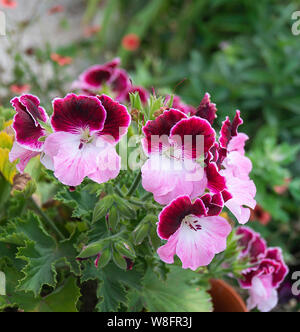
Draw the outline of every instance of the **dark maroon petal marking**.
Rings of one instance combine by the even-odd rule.
[[[206,93],[197,110],[195,114],[197,116],[207,120],[210,124],[213,124],[215,119],[217,118],[216,111],[217,113],[217,109],[215,104],[211,102],[209,93]]]
[[[225,203],[234,197],[232,195],[228,190],[224,190],[223,192],[222,190],[222,195],[224,202]]]
[[[198,158],[201,154],[208,152],[215,142],[216,136],[215,132],[211,126],[208,121],[197,117],[192,117],[187,119],[183,119],[176,124],[171,130],[171,138],[175,141],[178,146],[182,146],[192,154],[192,158]],[[200,135],[204,137],[204,151],[201,151],[202,146],[197,146],[197,138],[199,142]]]
[[[271,259],[279,263],[279,267],[278,268],[275,272],[273,276],[273,285],[274,287],[278,287],[280,284],[285,278],[288,273],[289,269],[288,268],[284,262],[281,251],[279,248],[270,248],[267,250],[266,257],[267,259]]]
[[[126,107],[120,104],[109,97],[105,95],[101,95],[103,96],[98,96],[98,98],[101,102],[107,114],[105,122],[104,127],[98,134],[99,136],[106,135],[114,137],[115,142],[119,141],[122,136],[126,133],[128,128],[130,124],[131,118],[128,112]]]
[[[193,215],[199,217],[207,216],[206,209],[205,205],[201,198],[192,203],[189,196],[181,196],[173,201],[166,207],[162,211],[159,216],[158,231],[158,235],[163,239],[168,239],[171,235],[175,233],[180,226],[184,218],[189,215]],[[201,228],[197,226],[190,225],[191,228],[196,231]]]
[[[166,111],[161,115],[154,120],[148,121],[144,127],[143,126],[143,131],[146,139],[147,141],[147,149],[148,153],[151,153],[151,136],[159,136],[157,137],[166,136],[164,135],[169,136],[171,130],[174,125],[182,119],[187,117],[185,114],[179,111],[174,109],[169,109],[171,110]]]
[[[191,199],[187,196],[181,196],[173,201],[167,206],[162,211],[159,216],[158,231],[158,235],[163,239],[168,239],[171,235],[175,233],[180,226],[182,221],[187,215],[191,214],[192,206]]]
[[[120,94],[122,94],[130,88],[131,82],[128,75],[126,71],[121,69],[117,69],[115,73],[110,84],[111,84],[112,90]]]
[[[82,96],[78,96],[74,94],[68,94],[65,98],[61,99],[55,99],[53,103],[54,112],[51,121],[51,123],[55,131],[60,131],[73,133],[78,134],[79,130],[88,128],[92,131],[98,131],[103,129],[104,124],[106,117],[106,112],[100,101],[95,97]]]
[[[39,101],[36,97],[29,95],[25,95],[20,98],[14,98],[11,103],[17,113],[14,118],[13,124],[12,126],[15,131],[16,135],[16,141],[21,145],[34,151],[39,151],[42,149],[43,143],[38,141],[39,138],[45,135],[45,131],[38,122],[37,120],[47,121],[47,115],[43,108],[39,107]],[[27,106],[25,105],[29,105],[30,111]]]
[[[238,240],[238,242],[239,246],[244,249],[242,251],[244,254],[249,252],[250,244],[253,240],[256,235],[256,233],[249,228],[245,227],[239,227],[236,232],[237,235],[242,237]]]
[[[201,199],[203,202],[207,210],[207,216],[219,216],[222,211],[224,206],[224,202],[221,193],[220,193],[213,195],[207,194],[201,197]]]
[[[253,278],[259,274],[260,274],[260,270],[259,272],[257,268],[252,268],[242,273],[243,278],[244,279],[240,280],[240,284],[245,288],[250,288],[252,286],[252,282]]]
[[[231,122],[227,116],[226,121],[223,122],[223,123],[220,134],[220,143],[221,147],[226,149],[232,137],[234,137],[238,135],[238,127],[243,124],[243,121],[240,116],[240,111],[238,110],[237,109],[235,117],[232,123]]]
[[[207,210],[205,205],[202,199],[197,199],[192,205],[191,211],[190,213],[198,217],[206,216],[207,214]]]
[[[114,69],[115,68],[119,66],[121,62],[120,58],[114,58],[113,60],[104,64],[103,66]]]
[[[226,189],[226,181],[224,177],[220,175],[220,174],[216,165],[217,164],[211,163],[205,168],[208,181],[208,185],[207,186],[213,193],[217,193],[221,192]]]
[[[267,249],[267,246],[265,242],[260,236],[258,233],[252,242],[250,246],[249,251],[250,258],[252,263],[256,262],[262,257],[264,257]]]
[[[48,116],[44,108],[40,107],[40,100],[36,97],[32,95],[24,95],[20,97],[20,102],[25,106],[27,110],[32,116],[35,120],[40,120],[44,122],[47,122],[48,120]]]
[[[112,70],[107,68],[103,68],[103,66],[98,66],[100,67],[94,68],[87,73],[86,72],[85,78],[85,82],[91,86],[92,86],[95,88],[100,88],[102,84],[108,81],[112,76]]]
[[[130,102],[130,94],[137,92],[138,92],[140,97],[143,104],[146,104],[148,100],[149,96],[149,94],[147,90],[142,87],[138,86],[132,86],[132,87],[128,89],[126,98],[127,102]]]

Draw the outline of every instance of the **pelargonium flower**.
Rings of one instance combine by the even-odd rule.
[[[9,156],[11,163],[18,159],[20,160],[17,166],[18,170],[22,173],[30,160],[34,157],[40,154],[43,150],[44,143],[39,138],[46,136],[46,131],[39,122],[48,122],[48,116],[45,110],[40,106],[40,102],[38,98],[32,95],[23,95],[23,96],[12,99],[11,103],[17,113],[15,114],[12,127],[15,132],[15,141]]]
[[[189,196],[180,196],[163,209],[159,216],[158,231],[159,238],[169,241],[157,250],[158,254],[163,261],[169,264],[173,263],[175,254],[179,257],[182,262],[182,267],[185,269],[189,268],[195,270],[200,267],[209,265],[216,254],[220,253],[226,249],[226,240],[231,231],[231,227],[225,219],[219,216],[223,207],[223,200],[221,194],[212,195],[206,194],[206,195],[192,202]]]
[[[267,312],[273,309],[278,304],[278,294],[277,290],[285,278],[288,273],[288,269],[283,260],[282,253],[280,248],[269,248],[264,259],[262,259],[258,265],[243,272],[244,279],[240,280],[241,287],[249,290],[249,294],[250,296],[247,302],[247,305],[250,311],[257,306],[260,311]]]
[[[115,74],[115,69],[120,65],[120,59],[116,58],[109,62],[101,65],[95,65],[89,68],[84,72],[80,75],[79,80],[73,83],[73,89],[79,89],[83,91],[88,91],[96,93],[100,91],[104,84],[108,84],[113,79]]]
[[[257,263],[261,258],[265,257],[267,249],[267,245],[265,241],[261,236],[259,233],[254,232],[251,228],[245,227],[239,227],[236,232],[236,234],[240,237],[238,241],[239,247],[243,248],[242,249],[241,253],[241,257],[248,257],[250,261],[250,263]]]
[[[254,209],[256,205],[255,197],[256,193],[256,186],[249,176],[252,169],[252,164],[249,158],[245,157],[245,143],[248,139],[247,135],[238,132],[238,128],[243,122],[240,116],[240,112],[238,110],[232,124],[228,117],[224,123],[221,130],[219,152],[221,156],[223,154],[222,160],[218,162],[222,169],[220,174],[226,178],[227,191],[224,193],[225,205],[235,216],[242,225],[249,221],[251,212],[249,208]]]
[[[143,129],[145,137],[143,140],[143,148],[149,158],[142,168],[142,182],[145,190],[154,193],[154,199],[160,204],[165,205],[169,203],[178,196],[185,195],[189,195],[192,199],[204,194],[206,188],[210,189],[214,194],[222,191],[226,188],[225,183],[225,179],[220,175],[216,164],[205,159],[215,142],[216,134],[208,121],[195,116],[188,118],[188,116],[180,111],[175,109],[171,109],[166,111],[154,120],[147,122]],[[204,159],[207,164],[204,168]],[[203,159],[201,163],[201,156]]]
[[[64,184],[70,186],[79,186],[86,176],[98,183],[102,183],[114,178],[119,174],[120,168],[120,158],[116,152],[115,146],[126,133],[130,123],[130,116],[127,111],[126,107],[114,101],[109,97],[105,95],[96,97],[80,96],[74,94],[70,94],[62,99],[54,99],[53,106],[54,111],[51,120],[54,133],[48,136],[45,142],[44,151],[48,158],[48,162],[44,163],[47,168],[54,170],[54,175]]]
[[[248,290],[250,296],[247,303],[249,310],[251,310],[256,307],[263,312],[271,311],[277,304],[278,300],[278,294],[277,290],[285,278],[288,273],[288,268],[284,262],[281,250],[280,248],[267,248],[266,243],[259,234],[246,227],[239,227],[236,234],[240,236],[239,245],[242,249],[242,257],[248,257],[252,266],[241,273],[243,277],[239,282],[242,288]]]

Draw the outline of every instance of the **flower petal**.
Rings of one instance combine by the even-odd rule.
[[[43,142],[39,142],[39,138],[45,135],[45,131],[38,122],[38,120],[45,122],[48,120],[47,114],[43,108],[40,105],[39,99],[31,95],[24,95],[21,97],[12,99],[11,103],[17,113],[14,118],[13,124],[12,126],[16,134],[16,140],[20,145],[33,151],[42,151]]]
[[[169,145],[168,138],[169,135],[173,126],[182,119],[188,117],[183,113],[175,109],[171,109],[166,111],[161,115],[154,120],[148,121],[143,128],[143,130],[145,137],[143,141],[143,146],[146,153],[156,152],[161,150],[161,145]]]
[[[183,219],[188,215],[189,215],[192,208],[192,202],[188,196],[181,196],[176,199],[169,205],[163,209],[159,216],[158,231],[158,235],[163,239],[168,239],[171,235],[175,233],[180,226]]]
[[[98,133],[99,137],[104,135],[108,137],[112,137],[115,144],[126,134],[131,121],[131,118],[128,112],[126,107],[120,104],[109,97],[104,95],[98,97],[102,104],[107,114],[103,129]]]
[[[81,129],[89,128],[91,132],[95,131],[99,131],[103,129],[104,124],[106,117],[106,112],[100,101],[95,97],[82,96],[78,96],[74,94],[68,94],[65,98],[61,99],[55,99],[53,102],[54,113],[51,119],[51,123],[53,127],[56,132],[67,132],[75,134],[79,133]]]
[[[17,142],[14,142],[12,149],[9,154],[9,161],[12,162],[17,161],[15,160],[19,159],[19,162],[16,167],[20,173],[23,173],[26,167],[30,160],[40,154],[38,153],[40,152],[33,151],[26,149],[18,144]]]
[[[205,169],[208,181],[208,188],[214,193],[218,193],[224,191],[226,188],[226,181],[224,177],[218,170],[217,165],[213,163],[210,163]]]
[[[194,159],[198,158],[208,152],[215,142],[216,136],[215,132],[207,120],[202,119],[197,117],[190,117],[192,118],[184,119],[180,120],[171,130],[170,134],[170,139],[178,145],[183,147],[184,151],[184,156],[188,156]]]
[[[197,109],[196,113],[193,115],[195,115],[204,119],[205,119],[212,125],[217,117],[216,113],[217,111],[216,104],[212,103],[210,98],[210,94],[208,93],[206,93],[198,108]]]
[[[243,124],[243,121],[240,116],[240,111],[236,111],[236,115],[232,123],[231,122],[227,116],[227,119],[223,123],[220,134],[220,144],[222,148],[227,148],[228,145],[232,138],[238,135],[238,127]]]
[[[103,151],[103,147],[98,147],[96,143],[87,144],[81,149],[79,149],[81,136],[63,132],[56,132],[47,137],[44,149],[45,154],[51,157],[53,161],[55,173],[53,174],[64,184],[70,186],[77,186],[82,183],[85,177],[87,177],[97,172],[98,168],[98,159]]]
[[[152,192],[156,201],[162,205],[166,205],[179,196],[184,195],[188,195],[192,198],[202,195],[204,192],[207,184],[207,180],[202,167],[194,161],[190,160],[180,161],[167,158],[158,154],[151,154],[150,158],[146,162],[142,168],[142,183],[145,190]]]
[[[88,176],[91,180],[100,184],[108,181],[117,177],[120,171],[121,167],[121,158],[116,152],[114,147],[108,147],[107,149],[102,152],[101,153],[98,158],[97,163],[98,166],[96,171]]]

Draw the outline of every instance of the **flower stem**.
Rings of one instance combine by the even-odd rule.
[[[34,200],[31,196],[30,200],[34,207],[38,212],[44,220],[52,229],[58,236],[61,240],[65,240],[65,237],[57,227],[55,224],[44,212]]]
[[[129,190],[128,189],[127,197],[130,197],[135,191],[139,185],[141,181],[141,172],[139,172],[136,177]]]

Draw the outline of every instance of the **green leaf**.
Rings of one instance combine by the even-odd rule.
[[[300,201],[300,178],[298,178],[294,179],[290,184],[290,188],[289,186],[291,193],[296,200],[299,201]]]
[[[75,277],[69,277],[64,283],[64,285],[59,288],[52,293],[41,300],[39,305],[36,311],[41,312],[78,312],[76,305],[81,295],[79,287],[77,285]]]
[[[0,265],[3,270],[4,268],[7,278],[6,282],[7,296],[0,296],[0,309],[11,308],[17,307],[17,308],[26,312],[77,312],[76,305],[80,296],[80,291],[76,284],[76,278],[70,277],[65,281],[63,285],[50,294],[45,297],[40,296],[36,297],[31,293],[16,290],[18,281],[22,276],[22,272],[18,268],[18,263],[15,267],[11,262],[7,264],[2,261]]]
[[[77,191],[71,192],[65,187],[60,191],[56,194],[55,199],[62,202],[68,206],[73,209],[72,217],[76,218],[80,218],[89,217],[89,216],[93,210],[96,203],[98,199],[95,193],[91,193],[88,186],[82,186],[77,188]]]
[[[38,217],[32,213],[28,213],[24,219],[18,219],[9,225],[6,231],[4,240],[7,241],[9,240],[19,246],[16,257],[26,262],[26,266],[22,270],[24,275],[19,284],[18,289],[26,292],[31,291],[38,297],[43,285],[56,286],[56,264],[63,263],[67,265],[74,274],[80,274],[79,264],[76,260],[77,252],[75,248],[76,234],[70,237],[70,239],[57,243],[45,230]]]
[[[125,286],[136,290],[140,289],[141,285],[141,274],[135,269],[131,271],[125,271],[120,269],[113,264],[109,264],[103,269],[98,269],[94,266],[93,262],[84,262],[84,266],[82,278],[82,282],[90,280],[98,280],[99,284],[98,285],[97,295],[99,299],[96,309],[101,312],[114,312],[118,310],[121,304],[126,305],[128,300],[126,295]]]
[[[179,267],[172,265],[174,266],[170,266],[170,273],[169,273],[166,281],[160,280],[154,272],[149,268],[147,271],[143,281],[143,287],[140,295],[144,304],[144,306],[148,311],[155,312],[208,312],[212,311],[212,306],[209,294],[203,289],[199,289],[194,285],[190,285],[189,282],[196,277],[196,273],[188,270],[184,270]]]

